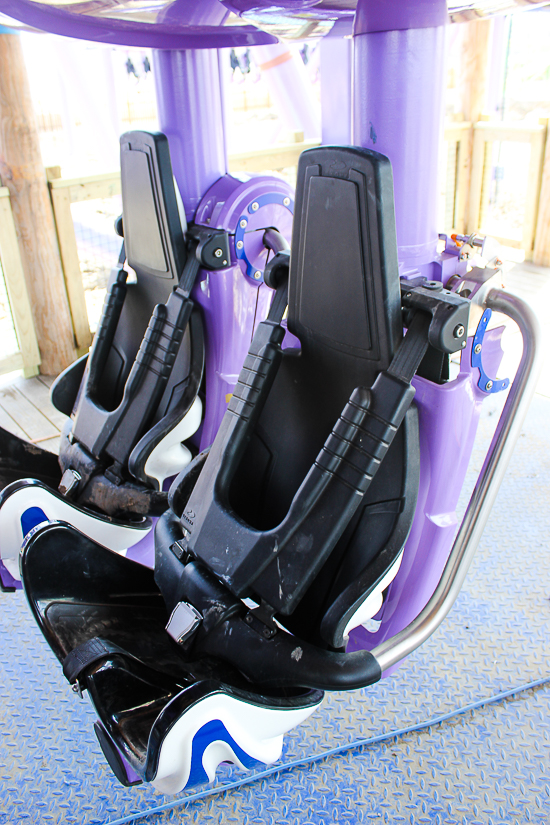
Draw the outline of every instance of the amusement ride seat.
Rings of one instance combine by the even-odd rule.
[[[122,551],[143,538],[151,528],[150,516],[159,516],[168,506],[164,480],[177,474],[192,458],[191,450],[181,443],[192,436],[201,424],[202,406],[199,394],[204,368],[204,342],[201,316],[190,296],[199,268],[222,269],[230,263],[227,233],[203,227],[187,228],[184,213],[175,188],[167,138],[163,134],[134,131],[121,136],[121,173],[123,216],[117,220],[117,230],[124,239],[118,266],[111,273],[102,314],[90,353],[67,368],[52,385],[52,401],[59,410],[69,416],[61,438],[59,458],[2,430],[0,475],[8,485],[0,495],[0,529],[3,535],[2,562],[16,578],[17,557],[24,535],[37,524],[50,519],[65,520],[111,549]]]
[[[242,766],[279,757],[283,733],[308,716],[322,700],[321,690],[351,689],[371,684],[382,676],[377,661],[367,650],[345,653],[347,634],[379,612],[385,589],[396,574],[415,510],[419,461],[418,425],[410,381],[431,350],[447,355],[465,346],[469,302],[425,278],[400,288],[396,246],[391,165],[387,158],[373,151],[351,147],[322,147],[302,153],[299,166],[291,259],[281,251],[264,276],[275,292],[268,319],[259,324],[212,449],[194,458],[174,481],[170,494],[171,508],[160,518],[155,531],[156,556],[154,573],[101,547],[68,525],[52,523],[38,527],[25,541],[21,563],[22,580],[35,617],[73,686],[88,690],[99,717],[96,729],[105,755],[121,782],[150,781],[161,791],[174,793],[213,774],[218,763],[226,759]]]

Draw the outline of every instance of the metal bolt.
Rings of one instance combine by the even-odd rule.
[[[486,384],[485,386],[485,390],[489,392],[492,389],[493,385],[493,381],[489,380]]]
[[[239,250],[243,249],[244,245],[244,242],[241,240],[239,240],[236,245],[237,249]]]
[[[474,352],[476,355],[480,353],[482,349],[482,345],[481,344],[477,344],[474,349]]]
[[[253,211],[257,211],[259,208],[259,203],[257,202],[253,202],[251,206],[252,210]]]
[[[247,226],[247,220],[243,218],[240,222],[239,224],[240,228],[244,228],[243,229]]]
[[[467,343],[464,339],[461,344],[461,348],[465,348],[466,347],[466,343]]]
[[[453,334],[455,338],[461,338],[464,334],[465,330],[464,326],[460,324],[455,329]]]
[[[290,204],[290,199],[289,197],[285,197],[283,200],[283,203],[285,206],[289,206]]]
[[[257,270],[256,272],[255,270],[253,277],[255,278],[253,279],[260,280],[262,276],[262,275],[261,271]]]
[[[214,251],[214,256],[217,258],[221,258],[223,254],[223,252],[221,248],[216,248]]]

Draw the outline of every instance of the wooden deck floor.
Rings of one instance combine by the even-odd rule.
[[[59,449],[60,432],[67,418],[53,406],[50,400],[50,389],[55,377],[45,376],[38,376],[28,379],[18,377],[8,385],[0,386],[0,426],[24,439],[52,452],[57,453]]]
[[[59,434],[64,425],[66,417],[54,408],[50,400],[50,388],[55,378],[47,376],[38,376],[30,379],[19,377],[8,383],[0,386],[0,426],[27,440],[53,452],[57,453],[59,448]],[[517,264],[505,272],[504,281],[506,287],[528,301],[537,310],[542,310],[550,304],[550,268],[537,267],[531,264]],[[550,398],[550,358],[547,356],[537,391]],[[543,318],[543,325],[546,329],[548,343],[550,339],[550,318]],[[517,344],[521,347],[519,332]]]

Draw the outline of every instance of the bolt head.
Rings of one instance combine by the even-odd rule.
[[[236,245],[237,249],[239,250],[243,249],[244,245],[244,242],[241,240],[239,240]]]
[[[251,206],[252,210],[253,211],[257,211],[259,208],[259,203],[257,202],[253,202]]]
[[[490,391],[492,389],[493,385],[493,381],[489,380],[486,384],[485,387],[486,391]]]
[[[465,327],[461,324],[459,324],[454,330],[453,334],[455,338],[462,338],[465,332]]]
[[[474,349],[474,353],[477,354],[478,354],[481,352],[482,348],[481,344],[477,344]]]
[[[283,200],[283,203],[285,206],[289,206],[290,204],[290,199],[289,197],[285,197]]]
[[[255,280],[260,280],[262,276],[262,275],[261,271],[258,270],[254,272],[253,276]]]
[[[216,248],[214,251],[214,256],[217,258],[221,258],[223,254],[223,252],[221,248]]]
[[[239,224],[240,228],[244,229],[247,225],[248,221],[244,218],[242,219],[241,219]]]

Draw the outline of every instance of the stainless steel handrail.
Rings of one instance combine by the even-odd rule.
[[[523,337],[523,353],[512,385],[483,466],[437,588],[428,603],[417,617],[404,629],[372,650],[383,672],[411,653],[431,636],[449,612],[457,597],[463,584],[517,440],[536,385],[542,355],[540,343],[541,334],[538,320],[528,305],[518,297],[496,289],[489,291],[486,306],[506,315],[517,323]]]

